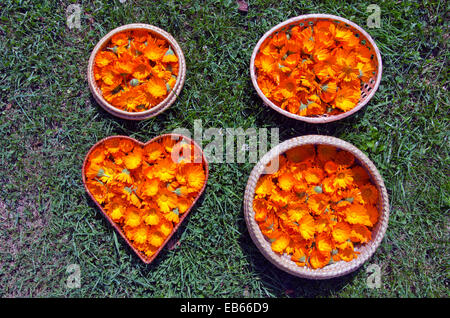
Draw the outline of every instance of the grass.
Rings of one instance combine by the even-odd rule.
[[[449,297],[449,137],[448,4],[444,1],[384,1],[378,4],[381,10],[381,28],[366,28],[367,3],[362,1],[251,1],[247,14],[238,11],[236,1],[114,1],[22,1],[4,0],[0,5],[0,150],[0,222],[0,297],[368,297]],[[242,205],[243,193],[253,163],[213,164],[206,192],[185,223],[174,236],[172,249],[165,248],[152,265],[146,266],[131,252],[104,219],[85,193],[79,173],[85,154],[96,141],[110,135],[123,134],[144,141],[179,127],[193,129],[195,119],[200,119],[204,128],[251,127],[280,129],[280,140],[310,133],[332,135],[353,143],[370,157],[384,178],[391,204],[390,222],[385,238],[373,257],[356,272],[341,278],[323,281],[311,281],[293,277],[279,270],[263,258],[249,237],[243,217]],[[381,86],[365,110],[348,119],[329,125],[307,125],[285,118],[262,105],[250,82],[248,68],[253,47],[267,30],[288,18],[306,13],[328,13],[348,18],[365,28],[375,40],[382,54],[384,68]],[[113,117],[101,109],[89,92],[86,76],[87,60],[96,42],[112,28],[134,22],[150,23],[168,31],[177,39],[187,58],[187,78],[181,94],[173,106],[157,117],[143,122],[129,122]],[[75,3],[82,7],[81,29],[69,29],[66,24],[66,7]],[[368,288],[366,269],[372,263],[381,267],[382,288]],[[81,287],[72,289],[66,287],[69,264],[79,264],[81,271]]]

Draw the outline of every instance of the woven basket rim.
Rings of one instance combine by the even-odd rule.
[[[184,135],[172,133],[160,135],[155,137],[146,142],[142,142],[128,136],[122,135],[117,135],[105,137],[94,144],[87,153],[83,162],[81,172],[83,185],[86,192],[110,224],[139,258],[144,264],[149,264],[154,261],[154,260],[176,232],[204,192],[206,187],[209,176],[209,165],[205,154],[201,147],[192,139]],[[86,168],[89,156],[95,148],[101,145],[108,140],[117,138],[130,140],[142,147],[165,138],[166,137],[172,137],[187,141],[188,143],[192,143],[202,154],[202,164],[205,170],[205,181],[201,189],[190,206],[187,211],[183,213],[179,219],[179,221],[173,228],[171,233],[166,238],[163,243],[151,257],[148,257],[138,250],[126,236],[118,224],[112,220],[101,205],[95,199],[89,190],[86,183]]]
[[[291,18],[276,25],[266,32],[257,43],[253,51],[250,61],[250,74],[253,86],[265,105],[290,118],[314,124],[321,124],[328,123],[343,119],[355,113],[367,105],[377,90],[381,82],[382,72],[382,60],[380,52],[373,38],[361,27],[355,23],[349,20],[339,16],[327,14],[307,14]],[[255,70],[255,59],[261,45],[271,34],[289,24],[300,22],[307,19],[314,19],[333,20],[342,22],[350,26],[355,29],[365,37],[373,48],[378,64],[378,71],[374,86],[373,88],[363,102],[359,102],[353,109],[338,115],[315,117],[301,116],[282,109],[267,98],[259,87]]]
[[[376,167],[368,157],[360,150],[353,145],[341,139],[332,136],[316,135],[306,135],[287,140],[279,144],[266,153],[254,167],[250,174],[245,191],[244,198],[244,216],[249,233],[253,241],[263,256],[280,269],[290,274],[298,277],[317,280],[328,279],[343,276],[356,270],[373,255],[380,244],[384,236],[387,229],[389,217],[389,201],[387,191],[382,178]],[[270,244],[263,235],[254,217],[253,203],[256,184],[258,180],[263,173],[266,165],[270,163],[272,159],[292,148],[311,144],[321,144],[334,146],[339,149],[347,151],[354,155],[355,159],[359,161],[362,167],[366,169],[379,192],[379,199],[378,204],[379,214],[379,219],[374,227],[377,231],[370,241],[362,245],[360,249],[361,253],[357,258],[349,262],[341,261],[325,266],[324,268],[314,269],[299,266],[286,255],[280,255],[275,253],[271,248]]]
[[[186,64],[184,54],[178,43],[173,36],[166,31],[153,25],[142,23],[133,23],[120,26],[110,31],[98,41],[91,53],[88,64],[87,75],[89,87],[96,101],[107,111],[113,115],[124,119],[135,120],[144,120],[156,116],[171,106],[179,95],[184,84],[186,75]],[[94,78],[94,70],[95,58],[99,51],[103,48],[113,35],[125,31],[138,30],[143,29],[158,35],[168,41],[178,58],[179,68],[179,73],[177,77],[177,80],[173,88],[163,101],[150,109],[140,112],[130,112],[122,110],[114,106],[104,99]]]

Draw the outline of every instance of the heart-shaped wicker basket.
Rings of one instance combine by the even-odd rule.
[[[318,280],[323,279],[328,279],[345,275],[357,269],[372,256],[382,240],[387,229],[389,216],[389,204],[387,191],[382,178],[377,169],[367,156],[350,143],[334,137],[318,135],[308,135],[290,139],[276,146],[263,156],[253,169],[249,177],[244,196],[244,209],[245,219],[250,236],[260,251],[269,261],[282,270],[299,277]],[[271,247],[271,243],[263,235],[255,219],[255,213],[253,207],[253,201],[255,194],[255,187],[261,175],[267,172],[266,167],[271,165],[273,159],[291,149],[299,146],[310,145],[328,145],[336,147],[338,149],[347,151],[354,155],[356,162],[362,166],[368,173],[372,182],[376,187],[379,193],[379,198],[377,204],[379,212],[379,218],[372,231],[372,239],[368,242],[354,249],[360,253],[357,258],[349,262],[343,261],[339,261],[321,268],[313,269],[306,267],[300,267],[286,254],[280,255],[274,252]]]
[[[87,76],[90,89],[96,101],[107,111],[113,115],[124,119],[133,120],[144,120],[156,116],[165,110],[173,104],[180,93],[185,81],[186,71],[186,65],[183,52],[176,40],[167,32],[157,27],[146,24],[135,23],[121,26],[111,31],[100,40],[94,48],[91,54],[88,65]],[[101,51],[115,34],[125,31],[130,31],[132,30],[146,30],[160,38],[165,39],[169,44],[178,58],[179,68],[179,73],[175,85],[166,98],[159,104],[146,111],[138,112],[127,112],[115,107],[105,100],[100,89],[95,80],[94,73],[94,68],[95,58],[98,52]]]
[[[353,114],[365,106],[373,96],[378,88],[381,81],[382,69],[382,60],[379,50],[371,36],[358,25],[344,18],[337,16],[325,14],[308,14],[289,19],[275,26],[264,34],[255,47],[250,62],[250,74],[253,85],[257,93],[263,101],[264,104],[272,108],[282,114],[290,118],[314,124],[331,122],[339,120],[349,116]],[[279,107],[267,98],[259,87],[257,81],[257,77],[255,63],[255,59],[262,45],[266,39],[276,32],[294,25],[298,25],[303,26],[308,25],[312,25],[322,20],[324,20],[340,24],[353,31],[353,33],[358,35],[362,43],[370,49],[373,53],[373,57],[376,67],[376,72],[368,81],[362,84],[361,93],[361,97],[357,105],[349,111],[337,115],[314,117],[301,116],[294,114]]]
[[[145,143],[140,142],[130,137],[120,135],[107,137],[101,140],[91,147],[85,157],[81,171],[84,187],[87,193],[99,209],[103,215],[111,225],[124,240],[127,244],[144,263],[149,264],[153,261],[178,229],[188,215],[192,208],[194,206],[205,190],[209,175],[209,169],[205,154],[204,153],[195,141],[185,136],[177,134],[165,134],[156,137]],[[165,138],[165,137],[169,137],[180,142],[191,143],[194,145],[197,151],[202,154],[202,163],[205,170],[205,182],[198,194],[187,211],[181,215],[178,223],[174,226],[172,231],[166,238],[163,243],[151,257],[148,257],[138,250],[126,236],[126,235],[119,225],[108,215],[91,193],[87,187],[86,168],[90,154],[95,150],[97,146],[104,144],[105,141],[114,138],[128,139],[142,147]]]

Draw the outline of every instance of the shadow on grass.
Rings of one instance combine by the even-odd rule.
[[[303,297],[309,298],[316,297],[328,297],[338,293],[344,286],[355,277],[360,269],[341,277],[323,280],[313,280],[300,278],[283,271],[274,265],[268,260],[263,255],[256,246],[250,236],[244,218],[239,221],[239,228],[242,235],[239,240],[243,251],[246,256],[252,272],[256,273],[267,289],[277,298],[288,297],[300,298]],[[242,208],[241,214],[244,213]]]
[[[257,127],[264,127],[279,128],[280,143],[288,139],[305,135],[320,135],[337,136],[344,132],[348,128],[353,127],[356,121],[359,121],[365,114],[368,104],[357,112],[341,120],[323,124],[313,124],[305,122],[288,117],[265,105],[264,104],[253,88],[252,90],[251,103],[262,109],[256,112],[252,111],[256,116],[256,123]]]

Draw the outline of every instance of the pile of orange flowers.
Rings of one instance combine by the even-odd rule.
[[[353,109],[358,103],[361,96],[361,83],[366,82],[373,76],[376,69],[373,59],[373,54],[352,31],[342,25],[326,21],[320,21],[315,24],[306,26],[292,25],[286,30],[281,30],[266,39],[262,45],[255,59],[258,86],[266,97],[276,105],[294,114],[305,116],[335,115]]]
[[[180,216],[190,208],[206,181],[205,170],[202,163],[192,157],[180,157],[179,162],[173,162],[172,152],[177,142],[168,137],[164,137],[161,141],[151,143],[143,147],[125,138],[114,138],[108,139],[93,150],[88,157],[85,170],[87,187],[94,198],[102,207],[112,220],[122,228],[126,236],[137,249],[149,257],[155,253],[172,231],[175,224],[179,223]],[[196,155],[193,144],[183,142],[180,149],[185,153]]]
[[[115,107],[130,112],[138,112],[150,109],[162,102],[173,88],[177,79],[179,68],[178,58],[166,40],[158,37],[145,30],[134,30],[115,34],[105,48],[97,54],[95,58],[94,73],[95,79],[101,90],[105,100]]]
[[[263,234],[271,243],[272,250],[277,253],[291,255],[291,259],[298,265],[314,268],[320,268],[339,260],[350,261],[358,256],[354,245],[368,242],[371,238],[371,232],[378,219],[379,213],[376,205],[378,200],[378,190],[371,182],[366,170],[355,162],[355,158],[351,153],[325,145],[308,145],[291,149],[279,157],[279,169],[276,173],[264,175],[258,180],[253,205],[256,220]]]

